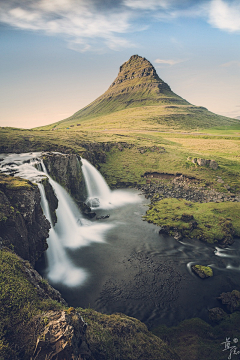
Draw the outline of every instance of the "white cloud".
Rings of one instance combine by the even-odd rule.
[[[156,59],[154,62],[158,64],[162,64],[171,65],[169,66],[175,65],[182,62],[187,61],[185,60],[175,60],[171,59],[167,60],[163,59]]]
[[[73,48],[73,44],[78,45],[78,49],[85,51],[91,49],[91,45],[94,41],[100,43],[101,41],[111,48],[127,47],[132,46],[131,42],[127,39],[122,38],[117,35],[126,33],[131,30],[130,18],[131,16],[130,12],[125,10],[120,12],[114,11],[99,12],[90,1],[84,0],[50,0],[36,0],[30,3],[26,0],[18,1],[18,5],[14,6],[10,3],[0,3],[0,21],[17,28],[31,30],[42,31],[50,35],[65,35]]]
[[[212,0],[209,9],[209,23],[213,26],[220,29],[229,31],[230,32],[235,32],[240,31],[240,5],[239,0],[232,1],[231,3],[221,0]]]
[[[96,50],[106,47],[116,50],[129,47],[135,47],[126,35],[133,31],[143,31],[147,29],[153,18],[157,21],[164,21],[173,20],[180,17],[185,17],[192,18],[201,17],[207,20],[215,27],[229,31],[240,31],[240,7],[239,0],[232,0],[231,4],[223,0],[180,0],[133,0],[119,0],[110,2],[112,6],[106,7],[105,0],[0,0],[0,22],[7,24],[16,28],[35,31],[41,31],[48,35],[58,35],[66,38],[71,49],[79,51]]]

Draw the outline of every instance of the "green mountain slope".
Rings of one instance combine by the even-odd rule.
[[[48,130],[52,128],[64,128],[81,124],[84,122],[84,126],[90,127],[94,130],[100,130],[106,127],[111,129],[120,128],[144,129],[154,127],[153,130],[168,128],[173,129],[189,129],[206,128],[218,126],[225,126],[237,124],[239,121],[214,114],[202,107],[194,106],[173,92],[167,83],[160,79],[151,63],[143,57],[134,54],[130,59],[121,66],[117,77],[106,92],[90,104],[66,119],[42,128]]]

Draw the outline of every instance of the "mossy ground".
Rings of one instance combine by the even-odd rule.
[[[153,333],[165,340],[169,347],[177,352],[181,359],[182,360],[201,360],[205,359],[218,360],[225,360],[229,358],[230,354],[230,350],[224,350],[225,346],[224,343],[228,337],[231,342],[231,346],[237,346],[237,351],[239,351],[240,349],[239,345],[234,343],[232,339],[240,339],[240,330],[239,326],[240,318],[240,313],[237,312],[230,315],[218,325],[212,326],[209,324],[198,318],[186,320],[179,324],[178,326],[169,328],[165,326],[161,326],[153,330]],[[231,359],[238,358],[232,355]]]
[[[174,234],[177,229],[181,230],[182,234],[186,237],[194,239],[195,238],[203,240],[212,243],[222,241],[226,236],[230,236],[233,232],[235,236],[240,236],[240,203],[233,202],[211,203],[195,203],[181,199],[174,199],[170,198],[154,202],[146,213],[145,219],[150,222],[161,226],[165,226],[170,229],[170,233]],[[186,215],[193,218],[189,221],[185,221]],[[193,221],[197,223],[193,227]]]
[[[0,360],[13,360],[18,359],[18,354],[23,352],[22,346],[24,346],[24,353],[27,352],[26,345],[26,339],[23,337],[27,334],[27,330],[28,325],[34,316],[43,311],[62,308],[61,304],[50,299],[48,300],[40,298],[36,288],[28,281],[24,266],[29,266],[26,261],[25,263],[15,254],[6,249],[2,249],[0,252],[0,314]]]
[[[159,338],[149,332],[146,326],[138,320],[122,314],[105,315],[90,309],[81,309],[80,307],[79,311],[83,316],[84,320],[88,323],[87,338],[90,345],[90,349],[92,353],[92,359],[99,360],[111,359],[118,360],[138,360],[142,359],[157,360],[180,360],[177,354],[173,351]]]

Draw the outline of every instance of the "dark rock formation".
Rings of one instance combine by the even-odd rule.
[[[208,315],[210,320],[215,323],[218,323],[227,318],[228,315],[227,314],[224,310],[218,307],[210,309],[209,308]]]
[[[172,198],[185,199],[189,201],[204,203],[211,202],[221,202],[228,201],[235,202],[233,201],[240,202],[240,194],[233,194],[229,191],[226,193],[221,193],[215,190],[211,189],[207,187],[200,186],[199,182],[197,179],[184,176],[180,174],[174,175],[175,174],[157,173],[153,172],[151,173],[146,173],[143,175],[146,179],[147,184],[138,186],[138,188],[144,192],[146,197],[152,200],[160,200],[166,198]],[[161,180],[166,180],[166,179],[170,181],[167,183]]]
[[[240,310],[240,292],[236,290],[231,291],[233,292],[222,293],[218,298],[218,300],[220,300],[223,305],[226,305],[227,310],[232,313],[233,312],[237,310]]]
[[[82,318],[79,313],[72,308],[69,308],[68,311],[49,311],[42,314],[38,322],[46,324],[41,330],[36,341],[36,346],[31,360],[83,360],[88,359],[91,354],[89,347],[86,341],[86,333],[87,325]]]
[[[49,180],[47,177],[41,181],[44,187],[45,191],[46,198],[48,202],[49,206],[50,213],[52,222],[54,225],[57,221],[56,210],[58,206],[58,200],[52,187],[50,183],[49,184]]]
[[[38,187],[33,184],[27,188],[8,188],[0,184],[0,196],[1,212],[3,215],[0,220],[0,232],[2,245],[14,250],[17,254],[34,265],[36,260],[38,259],[47,248],[47,244],[46,240],[50,226],[49,222],[43,214],[40,202],[40,193]]]
[[[81,168],[81,163],[80,159],[77,155],[73,154],[49,153],[45,153],[43,156],[43,160],[49,175],[66,189],[73,197],[78,203],[83,201],[86,197],[86,193],[85,184]]]

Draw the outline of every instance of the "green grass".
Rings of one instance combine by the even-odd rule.
[[[138,320],[122,314],[116,314],[110,315],[102,314],[91,309],[83,309],[79,308],[78,310],[82,315],[84,319],[88,324],[87,335],[87,339],[90,345],[90,349],[92,353],[92,358],[102,360],[108,359],[117,360],[137,360],[142,359],[157,360],[178,360],[179,358],[161,339],[149,332],[146,326]]]
[[[40,298],[36,288],[29,281],[26,274],[25,267],[30,265],[8,250],[2,249],[0,252],[0,314],[0,360],[13,360],[17,359],[19,351],[22,351],[22,346],[26,347],[26,341],[25,336],[29,336],[27,328],[33,317],[42,311],[46,311],[52,309],[58,309],[62,307],[59,303],[50,299],[48,300]]]
[[[219,203],[195,203],[180,199],[163,199],[165,200],[156,201],[151,205],[144,218],[148,221],[162,227],[166,227],[170,230],[170,234],[174,234],[177,228],[182,232],[183,236],[194,239],[196,238],[211,243],[222,241],[226,237],[232,237],[232,235],[240,236],[240,203],[225,202]],[[184,219],[188,217],[193,217],[188,222]],[[196,222],[195,226],[191,226],[193,222]]]

